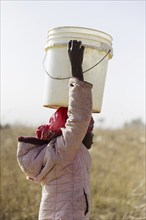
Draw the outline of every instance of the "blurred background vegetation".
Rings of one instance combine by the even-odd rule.
[[[94,144],[91,150],[90,149],[92,159],[91,178],[92,207],[90,220],[142,220],[146,219],[145,210],[146,212],[145,177],[145,152],[146,154],[145,145],[145,127],[139,118],[127,123],[125,123],[123,127],[118,129],[103,129],[102,124],[105,120],[100,120],[101,128],[95,128],[94,133]],[[16,157],[17,147],[17,137],[21,135],[26,136],[34,136],[34,128],[19,126],[14,126],[7,125],[3,126],[0,126],[1,134],[1,193],[0,192],[1,200],[1,209],[0,220],[37,220],[38,213],[41,194],[41,187],[40,185],[27,180],[18,165]]]

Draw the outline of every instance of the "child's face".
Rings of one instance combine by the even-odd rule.
[[[83,144],[87,147],[85,148],[90,149],[93,143],[93,139],[94,135],[93,132],[88,132],[90,133],[87,133],[83,141]]]

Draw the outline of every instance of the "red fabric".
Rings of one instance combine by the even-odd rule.
[[[54,113],[50,119],[48,124],[46,125],[41,125],[41,126],[37,128],[36,133],[37,138],[45,140],[49,140],[54,137],[61,135],[62,131],[61,133],[61,128],[65,127],[65,124],[68,117],[67,114],[68,108],[66,107],[60,107],[60,109],[59,107],[55,113]]]
[[[62,134],[61,128],[64,128],[65,126],[66,121],[68,117],[67,112],[68,112],[68,108],[66,107],[59,107],[55,113],[54,113],[50,119],[48,124],[46,125],[42,125],[37,128],[36,133],[37,138],[44,140],[49,140],[54,137],[58,136]],[[92,131],[93,129],[94,121],[92,117],[91,116],[91,120],[89,126],[87,130],[87,133]]]

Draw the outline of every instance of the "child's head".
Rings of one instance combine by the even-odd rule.
[[[49,120],[49,123],[46,125],[42,125],[37,128],[36,133],[37,138],[45,140],[50,140],[55,137],[60,136],[62,133],[61,128],[64,128],[68,117],[68,108],[66,107],[59,107],[56,112],[53,114]],[[91,116],[91,120],[86,134],[89,134],[93,129],[94,121],[92,117]]]

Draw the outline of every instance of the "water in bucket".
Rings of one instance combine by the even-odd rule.
[[[101,112],[102,103],[105,83],[108,64],[109,59],[112,58],[112,37],[106,33],[96,30],[87,28],[77,27],[60,27],[49,30],[48,35],[47,43],[45,47],[46,53],[44,62],[44,66],[46,73],[43,106],[51,108],[57,108],[61,106],[66,107],[68,106],[69,78],[72,77],[71,72],[71,67],[68,55],[67,47],[69,40],[76,40],[81,41],[85,48],[84,53],[84,57],[82,67],[84,74],[84,80],[92,84],[93,84],[92,94],[93,98],[93,106],[92,111],[97,113]]]

